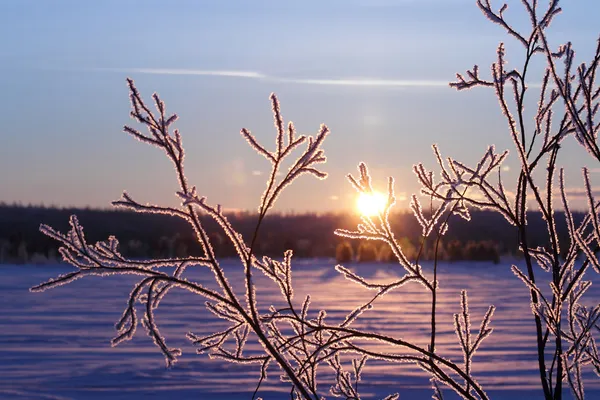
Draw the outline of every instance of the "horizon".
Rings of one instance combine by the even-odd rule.
[[[457,72],[462,73],[477,63],[487,75],[499,41],[506,42],[508,63],[518,65],[519,57],[514,40],[485,19],[470,0],[305,2],[301,6],[264,0],[251,4],[236,2],[210,3],[181,1],[176,8],[153,1],[141,9],[135,2],[6,2],[0,5],[0,35],[20,38],[7,44],[2,53],[0,84],[5,88],[0,105],[4,122],[3,137],[10,144],[0,149],[0,202],[51,203],[68,207],[107,207],[126,190],[141,201],[172,206],[178,205],[175,176],[169,163],[159,151],[139,144],[121,131],[124,124],[134,125],[128,116],[130,107],[124,78],[131,76],[146,100],[154,91],[160,94],[169,111],[177,113],[187,155],[186,166],[191,179],[208,201],[229,208],[256,211],[270,165],[247,146],[239,131],[246,127],[265,143],[272,143],[275,133],[268,95],[277,92],[285,120],[294,122],[300,133],[315,134],[322,122],[332,131],[325,146],[329,177],[322,183],[303,177],[281,197],[278,211],[310,212],[354,210],[357,195],[344,178],[362,161],[368,163],[376,186],[384,190],[387,176],[395,176],[398,208],[407,209],[411,194],[420,190],[411,166],[422,161],[428,169],[436,169],[431,144],[438,143],[443,155],[470,162],[477,161],[490,142],[499,150],[514,148],[492,91],[479,89],[459,93],[447,86]],[[553,47],[571,38],[577,50],[577,61],[589,58],[597,33],[586,28],[600,11],[600,4],[573,3],[554,21],[550,36]],[[574,140],[568,140],[558,166],[566,166],[575,208],[584,208],[580,166],[590,159]],[[503,171],[506,181],[515,180],[517,162],[512,151]],[[506,13],[518,23],[526,22],[514,0]],[[534,80],[531,91],[529,109],[537,102]],[[164,19],[158,30],[152,21],[157,15]],[[600,169],[594,168],[591,180],[597,181]]]

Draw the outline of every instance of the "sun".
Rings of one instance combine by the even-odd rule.
[[[367,193],[361,193],[358,198],[357,203],[357,208],[360,213],[365,216],[375,216],[384,211],[387,201],[386,197],[381,193],[375,191],[369,194]]]

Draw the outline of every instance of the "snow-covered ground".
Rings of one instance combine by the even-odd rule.
[[[68,285],[42,293],[28,293],[29,287],[72,269],[65,265],[43,266],[4,266],[0,267],[0,398],[94,399],[105,398],[113,399],[138,398],[250,399],[259,375],[256,366],[234,365],[195,354],[195,349],[185,338],[185,332],[207,333],[224,326],[204,309],[204,299],[174,289],[163,301],[157,315],[159,325],[170,346],[183,348],[184,354],[174,368],[166,370],[164,359],[140,327],[134,339],[115,348],[109,346],[115,332],[114,324],[120,317],[136,277],[85,278]],[[462,358],[452,324],[452,314],[458,311],[460,289],[468,289],[473,328],[477,329],[481,318],[491,303],[498,306],[492,324],[494,331],[475,356],[473,373],[492,399],[541,399],[536,367],[535,330],[529,307],[529,295],[524,286],[509,270],[510,264],[456,263],[440,265],[441,293],[439,297],[438,350],[444,356],[460,363]],[[334,263],[326,260],[296,260],[293,265],[297,303],[310,291],[312,297],[311,311],[326,309],[331,322],[342,318],[371,294],[343,278],[333,269]],[[411,284],[383,298],[355,324],[413,341],[426,346],[429,329],[429,298],[419,285]],[[418,369],[410,366],[369,361],[363,376],[362,392],[368,398],[380,398],[389,393],[399,392],[402,399],[430,399],[432,394],[427,377]],[[350,265],[369,278],[384,281],[400,273],[398,266],[382,264]],[[289,398],[289,388],[278,382],[278,371],[273,367],[269,379],[262,385],[260,395],[265,399]],[[258,296],[264,311],[270,304],[278,303],[279,292],[268,280],[261,280]],[[587,373],[588,398],[600,398],[600,380]],[[241,270],[236,262],[227,262],[225,268],[231,282],[241,283]],[[212,276],[205,269],[189,270],[191,278],[210,283]],[[589,301],[599,301],[600,289],[594,286],[587,295]],[[252,343],[250,349],[258,349],[258,344]]]

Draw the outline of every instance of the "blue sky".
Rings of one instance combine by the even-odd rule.
[[[190,179],[209,200],[230,208],[255,209],[269,165],[249,148],[238,132],[245,126],[266,144],[275,142],[268,95],[277,92],[285,120],[293,120],[301,133],[316,133],[320,123],[326,123],[332,132],[325,147],[329,160],[324,169],[331,175],[324,183],[305,176],[281,198],[278,210],[331,210],[352,208],[354,194],[343,175],[354,171],[358,162],[366,161],[383,189],[386,175],[396,176],[399,192],[408,195],[419,190],[410,168],[419,160],[434,168],[430,145],[437,142],[444,154],[473,163],[491,142],[500,150],[513,148],[492,91],[481,89],[457,94],[445,84],[476,63],[487,73],[499,41],[507,41],[509,64],[519,66],[521,50],[501,29],[484,19],[473,0],[352,0],[287,2],[283,1],[52,1],[0,0],[0,89],[0,116],[2,120],[0,155],[0,201],[105,207],[125,189],[138,200],[177,205],[175,176],[169,163],[160,151],[141,144],[121,132],[122,125],[131,123],[125,78],[132,77],[148,99],[154,90],[160,94],[171,111],[177,112],[187,151],[186,165]],[[564,13],[555,21],[550,38],[554,46],[571,39],[583,60],[590,57],[599,31],[600,2],[563,0]],[[593,161],[570,142],[558,163],[567,167],[572,187],[580,186],[580,166]],[[518,1],[510,1],[507,16],[523,27],[527,24]],[[508,159],[507,183],[515,179],[515,158]],[[538,96],[532,90],[532,109]]]

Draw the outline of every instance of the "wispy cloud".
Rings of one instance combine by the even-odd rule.
[[[381,79],[360,78],[330,79],[307,79],[285,78],[276,78],[274,77],[270,79],[277,82],[316,85],[345,86],[370,86],[393,87],[448,87],[448,82],[444,81],[426,80],[403,80]]]
[[[565,188],[565,193],[567,197],[567,198],[574,199],[587,199],[587,192],[585,188]],[[592,187],[591,189],[592,191],[592,196],[597,199],[600,195],[600,187]],[[560,192],[558,192],[554,194],[557,196],[560,196]]]
[[[132,73],[150,74],[165,75],[186,75],[209,76],[233,77],[259,79],[266,79],[266,76],[257,72],[249,71],[214,70],[204,70],[182,69],[152,68],[94,68],[95,71]]]
[[[260,72],[252,71],[222,70],[207,70],[160,68],[94,68],[93,71],[118,72],[132,74],[180,75],[210,76],[219,77],[240,78],[260,80],[271,82],[280,83],[311,85],[340,86],[377,87],[439,87],[448,88],[448,81],[438,80],[414,79],[384,79],[359,77],[355,78],[306,78],[284,77],[269,75]]]

